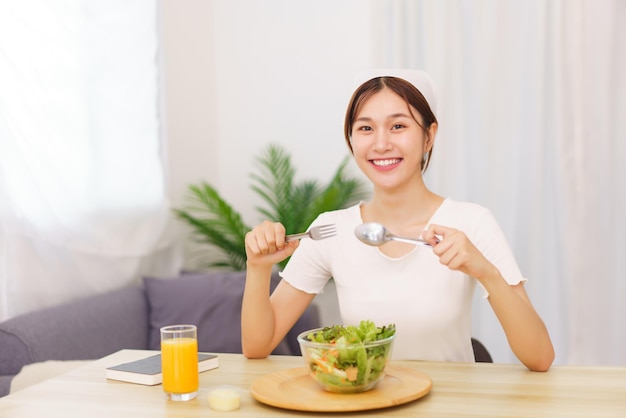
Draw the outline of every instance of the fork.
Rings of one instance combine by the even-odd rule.
[[[331,237],[337,235],[336,226],[333,224],[329,224],[325,225],[321,225],[310,228],[307,232],[295,234],[287,235],[284,240],[287,242],[304,238],[310,238],[314,240],[320,240]]]

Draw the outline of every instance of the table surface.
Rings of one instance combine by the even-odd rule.
[[[266,359],[250,360],[238,354],[220,354],[220,368],[201,373],[198,398],[187,402],[173,402],[166,399],[161,386],[145,386],[108,380],[104,376],[106,367],[152,355],[154,351],[134,350],[123,350],[64,374],[14,393],[0,399],[0,417],[20,418],[44,417],[48,418],[63,417],[117,418],[126,417],[201,417],[324,416],[347,416],[450,417],[459,416],[472,417],[626,417],[626,367],[587,367],[555,366],[547,373],[530,372],[521,365],[476,363],[448,363],[413,361],[392,361],[393,365],[415,369],[430,376],[433,382],[431,392],[424,397],[406,404],[372,411],[325,413],[298,412],[269,406],[254,400],[248,389],[256,379],[274,372],[303,366],[302,357],[272,356]],[[241,408],[235,411],[223,412],[211,410],[208,404],[208,390],[221,385],[230,385],[242,389]]]

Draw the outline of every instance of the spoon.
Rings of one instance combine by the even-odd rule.
[[[416,239],[398,236],[391,233],[381,224],[373,222],[370,222],[359,225],[355,228],[355,234],[357,238],[366,244],[374,246],[379,246],[389,241],[397,241],[430,247],[432,245],[421,239]]]

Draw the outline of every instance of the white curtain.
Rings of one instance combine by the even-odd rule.
[[[378,65],[423,68],[433,76],[439,92],[440,132],[428,178],[429,185],[436,191],[455,198],[478,202],[491,208],[507,234],[523,272],[529,279],[527,291],[551,332],[557,352],[556,364],[626,365],[626,264],[623,252],[626,247],[626,188],[623,184],[626,170],[626,2],[619,0],[526,0],[522,1],[398,0],[374,1]],[[474,313],[475,335],[487,345],[497,361],[515,361],[488,303],[477,296]]]
[[[170,231],[170,213],[166,195],[166,180],[160,139],[157,1],[25,0],[0,0],[0,319],[93,293],[101,292],[136,282],[142,274],[173,274],[181,264]]]

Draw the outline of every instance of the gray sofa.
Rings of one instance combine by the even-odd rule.
[[[159,349],[159,326],[177,323],[193,323],[198,325],[199,351],[241,353],[240,331],[240,319],[241,303],[246,272],[211,272],[207,273],[185,273],[178,277],[168,279],[144,278],[141,285],[132,286],[85,298],[15,317],[0,323],[0,396],[8,395],[12,378],[26,365],[51,360],[82,360],[97,359],[124,348],[137,349]],[[297,333],[321,326],[317,306],[311,305],[273,354],[301,354],[296,339]],[[279,277],[275,274],[272,278],[272,289],[279,282]]]

